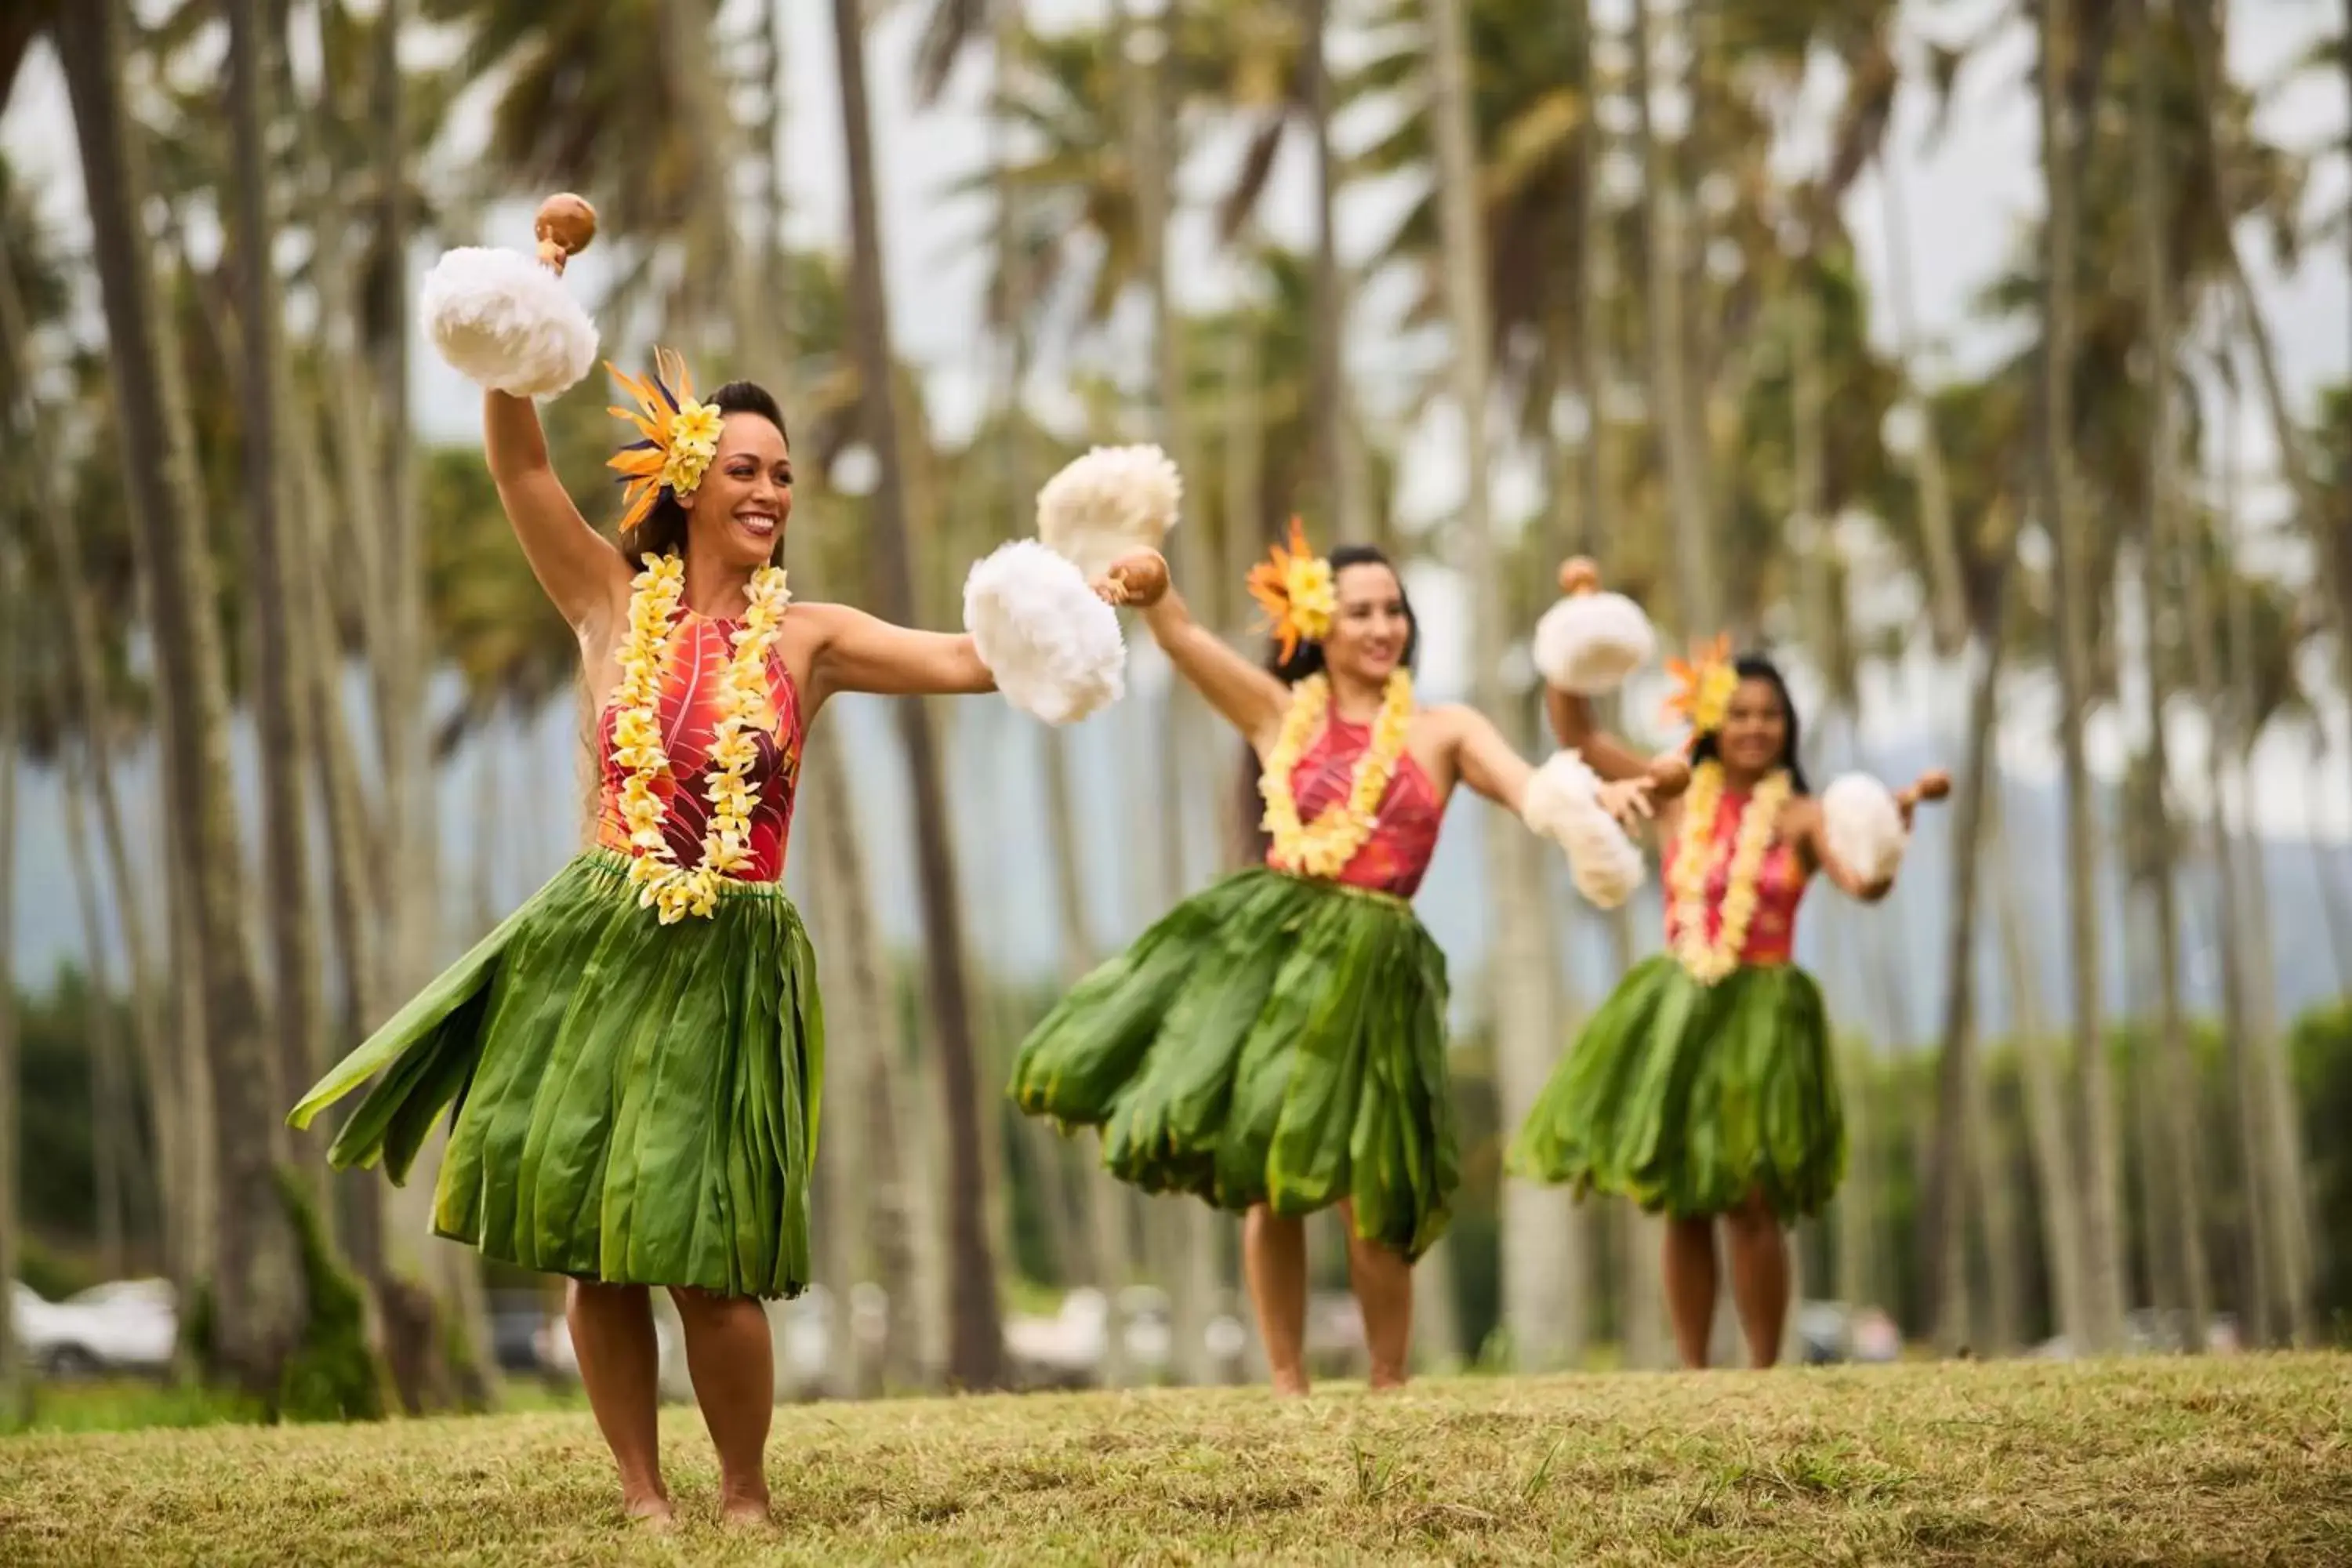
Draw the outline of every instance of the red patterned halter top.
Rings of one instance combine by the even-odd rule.
[[[709,775],[709,753],[719,711],[719,695],[740,620],[705,617],[682,607],[675,624],[659,707],[661,742],[670,766],[654,787],[665,804],[663,832],[681,869],[699,866],[709,809],[705,788]],[[803,734],[796,691],[778,647],[772,645],[767,657],[768,691],[777,722],[773,732],[754,731],[757,757],[745,779],[754,800],[748,820],[749,864],[739,877],[752,883],[782,880]],[[632,851],[620,796],[626,775],[614,759],[614,734],[618,710],[608,702],[599,722],[600,791],[596,842],[600,847],[626,856]]]
[[[1434,850],[1442,818],[1435,791],[1409,752],[1401,755],[1375,816],[1375,827],[1337,878],[1345,884],[1410,900],[1416,892]],[[1332,713],[1322,734],[1309,746],[1294,770],[1291,784],[1300,821],[1311,822],[1327,808],[1344,801],[1353,786],[1352,767],[1370,744],[1370,725],[1350,723]]]
[[[1757,903],[1738,963],[1751,966],[1786,964],[1792,957],[1798,908],[1809,880],[1795,846],[1776,834],[1759,869]],[[1714,823],[1707,826],[1711,848],[1705,891],[1705,917],[1710,940],[1720,931],[1723,904],[1741,815],[1749,796],[1725,791],[1718,801]],[[1666,897],[1665,931],[1669,948],[1680,937],[1671,889]],[[1664,864],[1671,868],[1678,853],[1678,841],[1666,845]],[[1683,827],[1687,832],[1699,826],[1685,821]]]

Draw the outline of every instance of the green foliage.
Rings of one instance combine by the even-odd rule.
[[[286,1362],[277,1398],[277,1415],[289,1421],[379,1420],[384,1415],[383,1378],[366,1341],[364,1305],[356,1280],[335,1258],[310,1195],[292,1174],[280,1172],[280,1194],[296,1231],[309,1309],[300,1342]]]

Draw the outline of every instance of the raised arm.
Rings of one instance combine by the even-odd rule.
[[[1560,747],[1578,751],[1591,768],[1604,780],[1614,782],[1650,776],[1653,763],[1622,740],[1599,729],[1590,698],[1552,686],[1546,689],[1546,710],[1554,735]]]
[[[815,638],[811,667],[816,703],[832,694],[847,692],[902,696],[977,694],[995,690],[995,679],[980,658],[971,636],[923,631],[899,626],[846,605],[825,604],[795,606],[792,614],[813,624]]]
[[[1138,605],[1148,628],[1180,673],[1260,752],[1271,745],[1291,698],[1288,689],[1275,676],[1247,660],[1205,626],[1195,621],[1179,595],[1166,582],[1164,563],[1155,554],[1143,552],[1115,564],[1108,575],[1121,601]]]
[[[583,634],[614,618],[628,592],[633,571],[618,552],[585,521],[552,468],[539,416],[532,400],[490,390],[484,395],[485,454],[504,510],[536,578],[565,620]]]

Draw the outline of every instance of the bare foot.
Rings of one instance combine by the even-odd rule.
[[[750,1492],[721,1491],[719,1516],[723,1526],[741,1529],[772,1529],[774,1522],[768,1493],[763,1486],[756,1494]]]
[[[1304,1373],[1276,1373],[1272,1378],[1273,1390],[1279,1399],[1304,1399],[1309,1394],[1309,1384]]]
[[[624,1494],[624,1514],[649,1532],[663,1533],[671,1529],[675,1522],[671,1501],[664,1492],[655,1491],[632,1495]]]
[[[1370,1374],[1369,1382],[1370,1391],[1376,1393],[1400,1391],[1406,1387],[1408,1380],[1406,1373],[1400,1371],[1374,1369]]]

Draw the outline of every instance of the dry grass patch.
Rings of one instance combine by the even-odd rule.
[[[1258,1561],[1769,1564],[2352,1563],[2352,1359],[2311,1356],[2076,1366],[2011,1363],[1688,1376],[1618,1375],[1432,1382],[1397,1397],[1332,1388],[1301,1406],[1250,1390],[913,1401],[782,1408],[770,1452],[781,1530],[762,1540],[713,1526],[716,1468],[692,1411],[668,1412],[664,1439],[683,1528],[667,1540],[648,1540],[618,1519],[606,1457],[586,1415],[556,1414],[333,1427],[243,1428],[0,1439],[0,1563],[976,1563]]]

